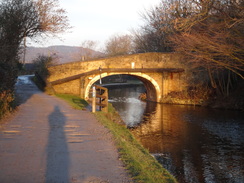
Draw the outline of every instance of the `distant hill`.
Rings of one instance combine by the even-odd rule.
[[[34,59],[38,57],[38,55],[44,55],[49,56],[54,55],[57,59],[59,64],[66,63],[76,61],[85,60],[89,57],[92,58],[101,56],[105,55],[103,53],[89,49],[81,47],[67,46],[52,46],[48,47],[27,47],[26,52],[26,57],[25,62],[28,63],[32,63]]]

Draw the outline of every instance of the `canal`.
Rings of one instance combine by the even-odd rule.
[[[159,162],[175,176],[180,183],[217,183],[221,182],[228,183],[239,183],[244,182],[244,116],[243,112],[237,111],[232,111],[208,109],[200,107],[177,105],[173,105],[159,104],[151,102],[143,102],[138,99],[139,94],[146,91],[142,85],[130,85],[126,86],[108,86],[110,101],[120,114],[127,126],[138,140],[142,143]]]

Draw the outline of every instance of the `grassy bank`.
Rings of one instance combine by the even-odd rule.
[[[85,108],[88,104],[87,102],[79,97],[74,95],[64,94],[56,94],[56,96],[66,101],[75,109],[77,109],[84,110]]]
[[[143,148],[141,144],[136,140],[128,129],[122,124],[121,125],[121,120],[118,114],[110,104],[108,113],[100,112],[95,113],[96,118],[107,128],[110,130],[114,137],[115,142],[119,152],[120,158],[124,163],[126,168],[130,174],[136,182],[153,183],[157,183],[176,182],[175,178],[154,159],[147,150]],[[64,95],[62,94],[57,96],[67,101],[75,108],[80,109],[80,102],[85,101],[78,97],[70,95]],[[81,101],[77,103],[77,100]]]

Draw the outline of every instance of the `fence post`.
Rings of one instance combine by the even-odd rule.
[[[102,110],[103,111],[107,113],[108,111],[108,90],[106,89],[105,88],[103,96],[104,94],[105,97],[103,102],[105,105],[104,109],[103,107]]]

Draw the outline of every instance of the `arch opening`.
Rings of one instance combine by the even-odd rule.
[[[123,81],[123,78],[127,76],[130,77],[136,78],[138,80],[142,82],[145,88],[147,96],[147,100],[150,101],[159,102],[161,98],[161,92],[159,86],[155,80],[149,76],[145,74],[141,73],[132,73],[128,74],[114,73],[101,73],[101,75],[97,75],[91,79],[86,88],[85,95],[85,99],[88,99],[89,97],[89,91],[93,84],[94,85],[95,83],[99,83],[100,78],[103,82],[104,79],[107,79],[109,82],[109,76],[116,76],[121,75],[123,76],[121,81]]]

